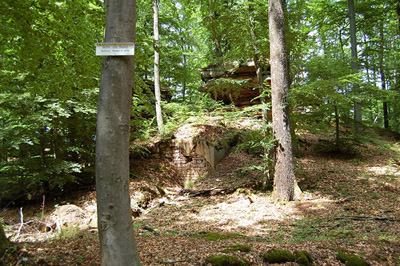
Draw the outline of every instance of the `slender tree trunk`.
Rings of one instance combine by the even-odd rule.
[[[161,95],[160,82],[159,65],[160,61],[159,46],[159,15],[158,0],[153,0],[154,22],[154,39],[155,43],[154,48],[155,48],[154,63],[154,83],[155,87],[156,109],[156,115],[158,131],[159,135],[162,135],[164,130],[162,114],[161,107]]]
[[[105,56],[103,62],[98,107],[96,142],[96,179],[98,223],[101,253],[101,265],[105,266],[140,265],[136,242],[134,238],[130,205],[129,184],[129,152],[130,122],[134,66],[134,56]],[[106,23],[105,42],[135,42],[136,6],[136,0],[115,0],[106,2]]]
[[[359,69],[358,64],[357,53],[356,30],[355,16],[354,5],[354,1],[352,0],[348,0],[349,13],[350,23],[350,28],[351,46],[352,64],[352,68],[354,73],[357,73]],[[356,124],[355,129],[356,134],[360,134],[362,130],[361,124],[362,122],[362,107],[360,102],[357,98],[354,101],[354,119]],[[357,94],[359,90],[359,86],[354,84],[353,89],[356,95]]]
[[[398,93],[394,98],[394,115],[392,116],[394,120],[394,130],[395,132],[399,132],[399,120],[398,116],[399,112],[398,101],[399,103],[399,98]],[[394,87],[397,92],[399,92],[399,86],[398,81],[399,83],[398,74],[398,70],[397,72],[398,67],[397,62],[397,55],[398,54],[394,53],[394,58],[393,62],[394,68],[393,66],[394,71],[393,76],[394,77],[393,80]],[[396,41],[393,41],[392,44],[392,49],[394,50],[396,47],[394,43]],[[400,4],[399,6],[399,17],[400,15]]]
[[[400,32],[400,0],[397,0],[396,10],[397,12],[398,24],[399,34]]]
[[[59,118],[57,117],[53,119],[53,139],[54,151],[54,155],[56,160],[59,161],[62,159],[60,148],[60,140],[58,132],[59,130]]]
[[[290,126],[288,97],[289,85],[289,81],[288,60],[286,48],[284,16],[284,11],[283,0],[269,0],[268,8],[269,20],[270,51],[271,55],[270,63],[271,63],[271,85],[272,107],[273,133],[276,143],[276,156],[275,165],[273,199],[281,201],[290,201],[297,198],[295,191],[297,185],[295,179],[292,148],[292,142]]]
[[[2,151],[0,155],[0,162],[7,162],[7,159],[8,155],[6,153],[6,139],[4,137],[4,133],[2,136]],[[2,123],[3,130],[5,127],[5,122],[3,118]]]
[[[184,102],[185,100],[187,87],[186,84],[186,79],[187,79],[185,75],[183,82],[182,83],[182,96]],[[187,63],[187,57],[185,53],[183,53],[183,68],[186,69]],[[181,46],[183,52],[186,51],[186,50],[183,44]],[[182,42],[184,41],[183,39]]]
[[[340,146],[340,131],[339,124],[340,120],[339,119],[338,106],[336,103],[334,106],[335,119],[336,131],[336,136],[335,145],[337,150],[339,150]]]
[[[381,85],[383,91],[387,90],[386,89],[386,81],[384,69],[384,42],[383,21],[382,19],[380,30],[380,56],[379,65],[380,69]],[[384,127],[385,129],[389,129],[389,122],[388,105],[386,97],[383,101],[383,107],[384,123]]]

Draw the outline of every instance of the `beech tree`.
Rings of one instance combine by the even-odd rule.
[[[350,28],[351,46],[352,64],[352,68],[354,73],[357,73],[359,69],[358,64],[357,48],[356,33],[355,13],[354,8],[354,1],[352,0],[348,0],[349,13],[350,23]],[[361,133],[362,111],[362,107],[359,99],[355,98],[354,103],[354,117],[356,125],[356,132],[357,134]],[[353,89],[356,93],[359,89],[359,86],[355,85],[354,87],[353,85]]]
[[[98,104],[97,130],[96,137],[96,180],[98,223],[101,252],[101,265],[140,265],[139,256],[132,226],[129,189],[129,155],[130,121],[132,101],[132,94],[134,67],[134,56],[107,56],[103,58],[103,63]],[[105,42],[135,42],[136,6],[136,0],[116,0],[114,1],[106,1],[106,19]]]
[[[156,103],[155,102],[156,110],[156,117],[157,121],[158,133],[161,135],[163,132],[163,121],[161,107],[161,102],[160,81],[160,77],[159,66],[160,62],[159,43],[159,13],[158,0],[153,0],[154,20],[154,48],[155,52],[154,57],[154,83]]]
[[[273,126],[273,133],[275,140],[276,155],[274,171],[274,180],[273,199],[281,201],[290,201],[299,197],[297,186],[295,179],[293,159],[292,144],[290,125],[289,110],[288,93],[290,85],[289,77],[288,60],[285,36],[285,24],[283,0],[269,0],[268,8],[269,20],[270,53],[271,77],[272,114]]]

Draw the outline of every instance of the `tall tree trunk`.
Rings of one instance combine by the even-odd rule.
[[[0,162],[7,162],[8,155],[6,153],[6,139],[4,138],[4,134],[2,134],[2,151],[0,155]],[[3,118],[2,122],[2,126],[4,130],[5,128],[5,121]]]
[[[351,46],[352,64],[352,68],[354,73],[357,73],[359,69],[358,64],[357,53],[356,30],[355,16],[354,5],[354,1],[352,0],[348,0],[349,13],[350,23],[350,30]],[[356,134],[360,134],[362,130],[361,124],[362,122],[362,107],[360,102],[357,98],[354,101],[354,119],[356,124],[355,126],[355,130]],[[354,84],[353,89],[356,94],[357,94],[359,90],[359,86]]]
[[[56,160],[59,161],[62,159],[60,147],[60,138],[58,133],[59,129],[59,119],[56,115],[56,118],[53,119],[53,137],[54,155]]]
[[[398,24],[399,34],[400,32],[400,0],[397,0],[396,10],[397,12]]]
[[[290,126],[289,112],[288,93],[290,84],[289,79],[288,60],[286,48],[283,0],[269,0],[268,8],[269,20],[270,51],[271,75],[272,116],[273,122],[273,133],[276,143],[276,156],[275,165],[273,199],[281,201],[290,201],[296,199],[295,187],[298,187],[295,180],[292,147],[292,142]]]
[[[381,81],[381,86],[383,91],[387,90],[386,89],[386,81],[384,69],[384,34],[383,30],[384,30],[383,20],[381,21],[380,30],[380,52],[379,56],[380,56],[379,60],[379,64]],[[389,122],[388,109],[388,105],[386,97],[385,98],[383,102],[383,106],[384,123],[384,127],[385,129],[389,129]]]
[[[398,116],[399,112],[399,105],[398,107],[399,101],[399,97],[398,95],[400,87],[399,84],[397,59],[397,55],[398,54],[394,53],[394,58],[393,62],[394,68],[393,66],[394,71],[393,76],[393,81],[394,87],[397,92],[397,93],[394,98],[394,112],[393,116],[392,116],[394,120],[394,130],[395,132],[399,132],[399,120]],[[392,43],[392,49],[394,50],[396,47],[394,41]],[[400,5],[399,7],[399,17],[400,15]]]
[[[156,104],[155,102],[156,108],[156,116],[158,131],[159,135],[162,135],[164,130],[162,114],[161,107],[161,97],[160,82],[159,65],[160,61],[159,46],[159,15],[158,0],[153,0],[154,22],[154,42],[155,40],[154,48],[155,52],[154,59],[154,78],[155,92]]]
[[[140,265],[139,256],[133,230],[130,205],[129,184],[129,152],[130,122],[134,66],[134,56],[106,56],[103,60],[98,106],[96,141],[96,179],[98,223],[101,253],[101,266]],[[135,42],[136,12],[136,0],[115,0],[106,2],[106,21],[105,42]]]

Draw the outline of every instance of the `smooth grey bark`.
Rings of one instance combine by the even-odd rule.
[[[154,39],[155,43],[154,46],[155,50],[154,59],[154,77],[155,93],[156,103],[155,101],[156,112],[156,116],[158,131],[159,135],[162,135],[164,130],[164,129],[161,106],[161,97],[160,82],[159,65],[160,61],[159,46],[159,13],[158,0],[153,0],[154,22]]]
[[[96,180],[98,223],[101,253],[101,266],[121,266],[130,265],[135,266],[140,265],[138,250],[133,231],[130,203],[129,186],[129,154],[130,122],[134,66],[134,56],[105,56],[103,60],[98,106],[96,141]],[[106,19],[105,42],[135,42],[136,12],[136,0],[115,0],[106,2]]]
[[[272,114],[273,132],[276,144],[276,150],[274,180],[273,199],[280,201],[291,201],[299,198],[301,193],[295,180],[290,123],[288,95],[290,84],[289,78],[288,59],[286,48],[284,13],[284,0],[269,0],[268,6],[269,22],[270,51],[271,77]]]
[[[356,73],[359,71],[358,62],[357,50],[356,31],[355,13],[354,8],[354,1],[352,0],[348,0],[349,15],[350,23],[350,32],[351,46],[352,66],[353,72]],[[355,130],[356,134],[360,134],[362,130],[361,124],[362,122],[362,107],[360,102],[357,98],[354,101],[354,119],[356,124],[355,126]],[[355,93],[357,94],[359,90],[359,86],[354,84],[353,88]]]

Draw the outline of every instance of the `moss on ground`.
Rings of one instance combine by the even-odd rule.
[[[342,250],[339,250],[337,255],[336,258],[343,263],[344,263],[349,260],[349,259],[351,256],[351,255]]]
[[[239,258],[234,256],[222,255],[216,255],[206,258],[205,262],[210,264],[213,266],[247,266],[251,264],[250,262],[244,259]]]
[[[252,249],[252,247],[246,245],[240,244],[234,244],[230,246],[227,249],[223,250],[223,253],[229,253],[238,251],[243,252],[250,252]]]
[[[356,255],[350,254],[348,252],[341,250],[339,250],[337,255],[336,258],[346,265],[349,266],[367,266],[368,264],[365,260]]]
[[[198,234],[197,234],[192,237],[199,238],[203,238],[209,241],[214,241],[227,239],[240,238],[245,238],[245,236],[238,234],[231,233],[227,234],[225,234],[214,232],[208,232],[210,233]]]
[[[296,262],[300,265],[306,265],[304,266],[312,265],[313,260],[312,259],[311,254],[306,251],[302,250],[304,251],[296,251],[295,250],[294,255],[296,259]]]
[[[264,254],[263,257],[264,261],[268,263],[280,263],[293,262],[297,259],[295,257],[290,251],[286,250],[273,249]]]

